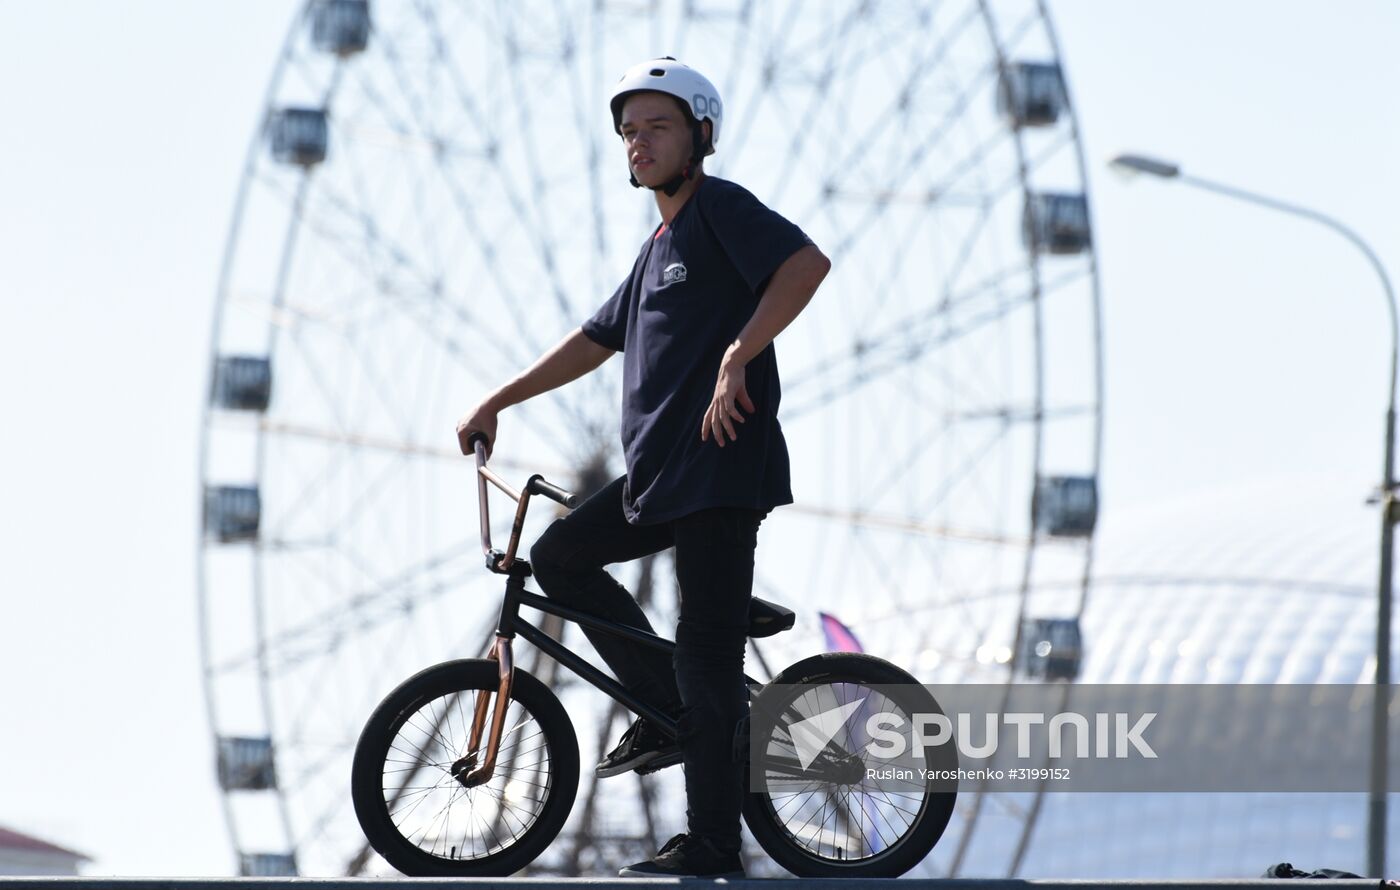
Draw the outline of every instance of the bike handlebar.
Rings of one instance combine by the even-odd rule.
[[[539,473],[531,476],[527,484],[527,488],[531,493],[543,495],[571,509],[577,506],[579,502],[578,496],[548,482]]]
[[[470,434],[467,443],[476,457],[481,541],[487,567],[496,573],[508,573],[514,561],[530,495],[543,495],[571,509],[580,502],[578,496],[545,480],[540,474],[533,474],[527,482],[523,493],[510,486],[497,474],[486,466],[485,433],[477,431]],[[488,481],[512,497],[518,503],[508,549],[503,553],[491,547],[489,509],[486,485]]]

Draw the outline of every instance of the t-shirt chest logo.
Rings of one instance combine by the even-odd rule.
[[[675,262],[665,267],[662,274],[662,284],[665,285],[685,281],[687,278],[687,271],[686,267],[683,263]]]

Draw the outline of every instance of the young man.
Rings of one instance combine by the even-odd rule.
[[[585,375],[617,351],[625,353],[621,430],[627,471],[549,527],[529,551],[533,574],[546,596],[648,631],[652,625],[631,595],[603,567],[673,547],[681,603],[674,657],[593,630],[584,632],[627,689],[678,718],[678,740],[670,740],[640,717],[595,770],[598,777],[684,762],[688,831],[667,841],[654,859],[621,869],[622,876],[741,877],[740,826],[744,750],[735,750],[736,732],[749,704],[743,669],[758,525],[773,507],[791,503],[788,450],[776,416],[781,391],[772,340],[806,306],[831,264],[803,232],[735,183],[704,174],[703,161],[719,141],[723,114],[719,93],[703,75],[669,57],[635,65],[621,77],[610,100],[613,122],[626,152],[633,186],[652,189],[662,221],[642,247],[630,274],[607,302],[524,373],[490,395],[457,426],[461,444],[474,430],[486,433],[488,454],[494,443],[498,411]]]

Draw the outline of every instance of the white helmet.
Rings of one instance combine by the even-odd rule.
[[[712,128],[710,141],[700,156],[712,154],[719,138],[722,119],[722,104],[717,90],[709,80],[697,71],[668,56],[636,64],[628,69],[619,80],[613,91],[610,102],[615,132],[620,133],[622,107],[628,95],[642,91],[657,91],[666,93],[679,98],[694,118],[697,133],[699,122],[708,119]]]

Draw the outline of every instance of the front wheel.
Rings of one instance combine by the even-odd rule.
[[[565,709],[545,685],[524,670],[515,667],[495,770],[490,781],[468,788],[465,777],[485,752],[467,750],[477,697],[486,696],[492,714],[499,687],[497,662],[483,658],[446,662],[422,671],[391,692],[370,717],[356,747],[351,777],[353,807],[368,842],[389,864],[408,876],[495,877],[511,875],[530,864],[559,833],[572,807],[579,782],[579,756],[575,731]]]
[[[867,777],[864,726],[869,714],[889,712],[911,726],[914,713],[943,713],[933,696],[911,675],[883,659],[860,653],[824,653],[789,666],[762,689],[752,708],[778,718],[751,723],[769,736],[755,740],[756,762],[746,756],[744,818],[753,836],[772,859],[798,877],[899,877],[922,861],[942,836],[953,814],[957,791],[935,790],[936,780],[894,792]],[[945,745],[930,767],[956,768],[956,750]],[[762,790],[749,790],[749,771],[756,768],[762,772]],[[824,722],[835,732],[821,749],[823,734],[809,731]],[[790,729],[807,720],[806,728]]]

